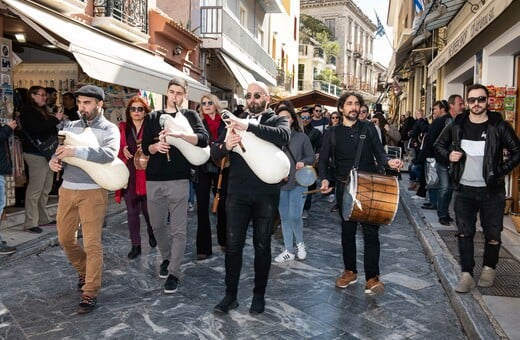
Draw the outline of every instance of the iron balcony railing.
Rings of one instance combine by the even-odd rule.
[[[233,45],[243,51],[275,77],[277,67],[275,62],[268,53],[264,50],[259,42],[253,37],[252,33],[242,26],[237,19],[221,6],[201,6],[201,21],[200,26],[201,38],[206,38],[218,40],[224,38],[233,43]]]
[[[96,0],[94,3],[94,15],[98,17],[111,17],[114,19],[133,27],[137,28],[142,32],[146,34],[148,33],[148,29],[147,0]]]

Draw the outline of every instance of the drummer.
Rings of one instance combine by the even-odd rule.
[[[336,195],[339,207],[342,207],[345,182],[348,178],[351,169],[354,165],[356,157],[359,157],[358,169],[365,172],[380,173],[384,166],[394,169],[398,169],[402,166],[401,159],[390,159],[386,154],[373,124],[366,122],[359,121],[360,107],[364,105],[364,100],[358,93],[346,92],[338,99],[337,108],[344,118],[341,125],[329,128],[323,138],[323,143],[320,155],[319,172],[322,179],[321,190],[324,194],[333,190],[329,186],[328,161],[331,157],[336,174]],[[380,273],[379,268],[380,244],[378,232],[379,225],[362,223],[362,228],[364,239],[364,268],[366,281],[365,293],[372,295],[384,293],[384,285],[379,277]],[[339,209],[342,222],[342,241],[344,272],[335,282],[336,287],[345,288],[357,282],[356,249],[356,238],[357,222],[344,219],[342,209]],[[364,140],[360,152],[356,152],[361,140]]]

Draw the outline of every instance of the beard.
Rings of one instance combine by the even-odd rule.
[[[83,118],[84,118],[89,121],[90,121],[96,117],[101,111],[102,110],[97,107],[95,107],[92,111],[88,112],[89,111],[81,111],[79,112],[83,120]]]
[[[267,103],[264,99],[263,101],[259,102],[260,103],[254,102],[249,103],[248,108],[249,112],[251,113],[258,114],[264,111],[267,105]]]
[[[356,121],[359,116],[360,111],[352,110],[342,116],[346,119],[350,121]],[[355,115],[350,115],[353,113],[355,113]]]
[[[487,105],[481,106],[478,104],[474,106],[470,109],[470,112],[475,115],[481,115],[485,112],[487,111]]]

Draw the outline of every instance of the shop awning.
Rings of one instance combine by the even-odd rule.
[[[246,69],[233,60],[232,58],[223,53],[220,54],[224,63],[243,89],[246,90],[249,84],[255,81],[255,77]]]
[[[10,9],[29,25],[43,35],[49,37],[48,31],[64,39],[69,43],[65,48],[72,53],[85,72],[92,78],[106,82],[138,89],[142,89],[166,95],[167,85],[172,76],[184,79],[188,82],[188,96],[190,100],[199,101],[202,93],[210,92],[209,88],[167,63],[161,58],[152,54],[141,48],[128,44],[121,40],[109,36],[80,22],[65,17],[59,14],[25,2],[10,0],[4,0]],[[64,45],[56,43],[57,47]]]
[[[279,101],[283,100],[287,100],[291,101],[296,108],[318,104],[327,106],[336,107],[338,98],[335,97],[321,91],[317,90],[313,90],[308,92],[302,93],[294,96],[282,98],[270,104],[274,107]]]

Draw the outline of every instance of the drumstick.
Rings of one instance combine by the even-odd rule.
[[[64,140],[65,142],[66,137],[67,136],[58,134],[57,137],[58,141],[58,145],[64,145]],[[60,179],[60,172],[57,172],[56,179],[56,181],[59,181]],[[62,162],[59,158],[57,161],[60,164],[62,164]]]
[[[311,194],[318,193],[322,191],[321,189],[313,189],[315,190],[312,190],[308,191],[302,193],[304,194]]]

